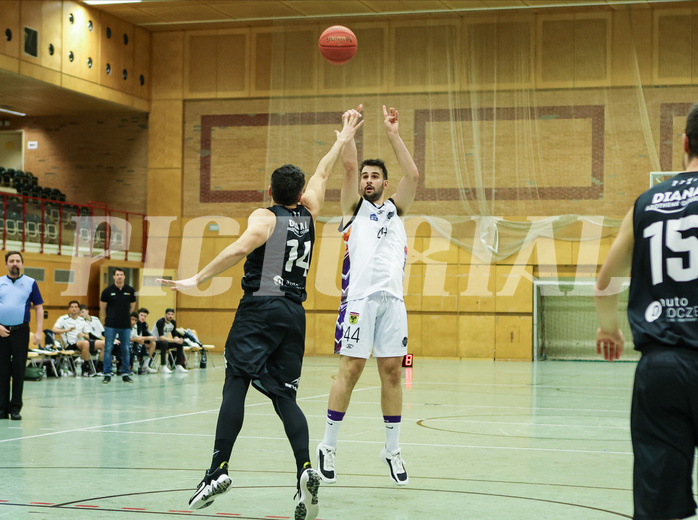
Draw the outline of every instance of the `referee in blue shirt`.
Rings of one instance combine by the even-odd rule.
[[[23,258],[20,252],[8,251],[5,256],[8,275],[0,277],[0,419],[21,420],[23,383],[29,345],[30,326],[30,310],[33,303],[36,314],[37,328],[32,340],[35,345],[41,345],[43,325],[43,301],[36,280],[23,274]],[[10,395],[10,379],[12,379],[12,390]]]

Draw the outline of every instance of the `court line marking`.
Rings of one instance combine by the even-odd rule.
[[[123,426],[178,418],[209,413],[218,411],[219,407],[215,409],[178,414],[161,417],[142,419],[118,423],[106,424],[85,427],[58,431],[48,433],[17,437],[10,439],[1,439],[0,444],[37,438],[46,437],[78,432],[88,431],[103,428]],[[257,402],[245,406],[245,408],[266,405],[268,401]],[[359,392],[365,390],[380,388],[380,386],[353,390]],[[298,401],[308,399],[322,397],[322,395],[298,399]],[[322,394],[327,398],[330,394]]]
[[[511,383],[507,384],[501,383],[466,383],[458,382],[457,386],[473,386],[496,387],[528,388],[537,389],[571,389],[594,390],[625,390],[629,395],[633,389],[626,386],[609,387],[599,386],[581,386],[559,385],[528,383],[521,383],[517,384]],[[412,380],[412,385],[429,386],[446,386],[453,387],[453,382],[448,383],[438,382],[416,381]],[[631,378],[628,383],[632,383]]]
[[[420,420],[422,421],[451,423],[482,424],[492,424],[502,426],[523,426],[575,428],[602,429],[613,429],[629,431],[630,429],[629,425],[627,426],[612,426],[590,425],[562,424],[539,423],[533,422],[519,422],[497,421],[464,420],[461,419],[428,418]]]
[[[405,442],[401,440],[400,445],[407,446],[470,449],[510,450],[519,451],[537,451],[571,453],[626,455],[632,456],[633,452],[627,452],[600,450],[561,449],[553,448],[541,448],[506,446],[471,445],[455,444],[442,444],[419,442]],[[147,432],[143,431],[106,430],[102,431],[92,430],[88,433],[106,433],[128,435],[161,435],[186,436],[206,438],[214,438],[215,434],[179,433]],[[287,437],[249,436],[240,435],[236,438],[241,439],[288,442]],[[384,441],[365,441],[359,440],[343,439],[341,444],[384,445]],[[323,440],[320,438],[314,438],[310,443]]]

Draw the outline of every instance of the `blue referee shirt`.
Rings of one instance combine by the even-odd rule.
[[[30,316],[31,304],[40,305],[44,303],[37,284],[34,279],[25,275],[21,275],[18,279],[13,279],[6,275],[0,278],[0,324],[7,326],[14,326],[30,322]]]

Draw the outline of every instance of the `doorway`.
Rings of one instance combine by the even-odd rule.
[[[7,131],[0,131],[0,166],[7,169],[24,170],[24,130],[9,130]]]

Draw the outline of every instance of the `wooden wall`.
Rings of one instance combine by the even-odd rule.
[[[273,149],[274,129],[257,132],[248,125],[235,136],[235,125],[222,124],[220,153],[215,157],[219,183],[210,180],[211,196],[204,201],[201,179],[201,156],[214,151],[199,146],[205,116],[274,114],[276,110],[298,112],[340,111],[369,99],[367,121],[379,119],[380,103],[394,104],[401,109],[403,136],[411,150],[415,146],[417,111],[451,106],[454,94],[466,108],[474,95],[482,107],[533,104],[540,107],[596,106],[601,112],[602,134],[588,133],[580,143],[559,142],[558,135],[589,132],[595,124],[552,116],[553,123],[534,138],[546,143],[553,156],[537,173],[539,186],[552,188],[554,195],[543,201],[516,197],[496,201],[493,213],[516,221],[538,216],[575,213],[620,216],[646,186],[651,164],[637,106],[637,86],[643,85],[653,141],[666,140],[666,110],[670,110],[670,141],[683,124],[681,110],[667,109],[666,104],[682,105],[698,99],[691,65],[698,56],[690,31],[672,29],[690,27],[696,10],[631,8],[627,11],[581,11],[559,14],[483,16],[411,21],[363,22],[350,25],[360,42],[357,57],[339,68],[321,60],[314,46],[324,24],[168,33],[153,36],[153,53],[166,59],[154,72],[153,103],[158,109],[162,133],[150,155],[173,159],[164,171],[183,181],[182,223],[199,215],[232,216],[244,230],[243,216],[266,201],[245,202],[245,196],[224,195],[227,191],[264,190],[270,171],[264,157]],[[410,329],[410,351],[421,356],[531,360],[532,350],[532,276],[543,275],[593,276],[611,244],[611,238],[600,239],[594,248],[581,247],[579,242],[541,239],[526,250],[498,262],[484,262],[450,242],[425,259],[418,256],[440,239],[427,224],[410,231],[411,259],[404,282]],[[337,303],[340,241],[331,229],[317,243],[308,301],[308,352],[330,354]],[[238,267],[230,289],[213,297],[179,296],[179,319],[195,321],[199,329],[219,342],[225,339],[240,292]],[[413,215],[462,215],[462,200],[443,201],[437,189],[431,197],[416,200]],[[314,136],[312,128],[306,141],[298,142],[296,159],[308,170],[330,143]],[[450,189],[449,163],[434,166],[438,153],[419,159],[428,166],[426,185]],[[203,266],[235,236],[205,238],[198,266]],[[385,155],[379,130],[367,124],[362,142],[375,154]],[[661,159],[667,170],[680,168],[681,152],[670,144]],[[162,148],[168,129],[183,130],[182,147]],[[167,266],[176,268],[185,257],[172,247]],[[338,213],[337,200],[330,197],[323,214],[330,218]],[[505,179],[493,188],[509,188],[532,179]],[[600,146],[601,179],[590,172]],[[569,188],[581,187],[593,195],[585,198]],[[625,145],[628,151],[607,159]],[[234,153],[236,141],[245,153]],[[585,166],[573,169],[578,158]],[[329,188],[340,187],[335,177]],[[673,89],[651,88],[677,84]],[[508,160],[504,149],[497,157]],[[551,250],[556,264],[549,266]],[[328,290],[327,280],[336,280]]]
[[[121,211],[147,213],[148,115],[136,113],[124,114],[105,113],[34,118],[13,118],[11,129],[25,131],[25,141],[36,141],[37,148],[24,150],[24,170],[33,173],[37,178],[40,186],[60,189],[66,196],[66,200],[73,203],[86,204],[90,201],[101,202]]]
[[[35,1],[3,0],[0,4],[0,25],[3,35],[0,45],[0,68],[71,90],[140,110],[148,110],[151,85],[150,76],[150,32],[132,25],[78,2],[57,0]],[[39,52],[36,58],[23,53],[24,26],[39,30]],[[4,34],[7,29],[14,36],[8,40]],[[79,112],[81,107],[76,106],[74,111]]]
[[[698,9],[630,8],[626,11],[579,10],[558,14],[478,15],[443,19],[375,21],[351,24],[360,42],[356,58],[340,68],[322,61],[315,43],[325,24],[145,33],[73,2],[56,2],[46,15],[61,25],[59,61],[43,57],[35,64],[6,42],[0,42],[0,66],[96,96],[132,96],[121,99],[137,104],[150,98],[146,208],[150,216],[172,218],[158,248],[151,248],[145,264],[180,269],[180,276],[203,266],[244,229],[244,215],[264,201],[202,201],[196,127],[204,115],[273,113],[280,106],[292,107],[294,111],[340,111],[364,99],[370,99],[374,123],[381,101],[407,107],[403,136],[411,149],[416,145],[414,123],[430,101],[456,96],[458,102],[468,103],[468,96],[478,95],[482,107],[491,104],[496,89],[500,105],[508,96],[523,107],[528,101],[514,100],[517,92],[537,98],[537,106],[602,106],[604,126],[603,151],[629,150],[610,162],[606,153],[601,180],[583,172],[588,186],[603,185],[602,196],[587,201],[568,195],[536,203],[519,198],[497,201],[496,213],[512,220],[574,212],[620,216],[647,184],[647,173],[652,167],[639,116],[647,116],[651,139],[666,171],[679,168],[681,153],[671,142],[680,130],[687,104],[698,99],[695,74],[698,52],[692,30]],[[531,360],[532,276],[543,274],[593,274],[604,257],[611,239],[603,239],[593,254],[573,241],[539,239],[533,247],[498,262],[485,262],[454,244],[434,235],[431,226],[421,224],[409,229],[412,258],[405,277],[406,300],[410,318],[410,351],[421,356]],[[308,320],[308,353],[329,354],[338,299],[337,282],[341,242],[329,223],[323,224],[309,281]],[[198,329],[207,342],[223,344],[237,304],[241,266],[231,270],[230,287],[213,296],[178,296],[178,322]],[[264,166],[252,172],[243,153],[230,156],[228,185],[264,186],[269,172]],[[104,75],[105,61],[123,68],[151,67],[152,78],[143,88]],[[459,201],[445,202],[436,198],[418,200],[412,215],[459,214]],[[30,16],[32,2],[3,2],[0,21],[18,24]],[[105,26],[132,37],[146,51],[131,53],[105,38]],[[91,18],[98,32],[89,34],[66,25],[67,12],[79,12],[81,24]],[[234,219],[216,232],[194,219],[202,215],[221,215]],[[561,169],[562,179],[544,181],[552,188],[578,185],[562,163],[548,166]],[[627,106],[637,105],[639,83],[649,113],[623,115]],[[329,139],[300,157],[311,165],[329,145]],[[447,182],[447,174],[425,161],[432,176],[424,183]],[[382,154],[379,131],[366,129],[366,141]],[[71,63],[64,58],[72,44],[79,45],[80,59]],[[329,218],[337,214],[337,202],[330,200],[322,216]],[[250,143],[261,150],[267,150],[266,136]],[[556,255],[553,269],[542,260],[552,251]],[[99,67],[83,68],[86,52]],[[585,138],[583,151],[594,144],[593,137]],[[322,131],[331,132],[331,126],[322,122]],[[458,237],[467,241],[473,234]]]

